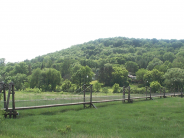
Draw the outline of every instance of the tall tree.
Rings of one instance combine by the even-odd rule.
[[[21,90],[25,88],[24,82],[28,80],[27,79],[26,74],[17,73],[12,79],[14,83],[15,87],[17,90]]]
[[[40,68],[36,68],[38,69],[33,70],[33,72],[30,79],[30,87],[33,88],[35,87],[40,88],[41,86],[41,72],[42,72]]]
[[[84,84],[89,84],[92,80],[92,76],[93,78],[94,74],[91,69],[90,67],[86,66],[80,66],[82,67],[78,70],[77,71],[77,72],[72,75],[72,82],[79,86],[83,85]]]
[[[118,83],[120,87],[127,86],[128,86],[129,82],[128,84],[128,71],[124,68],[117,67],[113,67],[112,78],[113,84],[117,83],[117,85]]]
[[[112,86],[113,84],[112,80],[112,76],[113,68],[111,64],[108,63],[104,65],[105,66],[100,67],[99,74],[98,79],[99,77],[99,82],[103,83],[105,86]]]
[[[156,65],[160,65],[164,63],[160,60],[161,59],[155,58],[153,60],[149,62],[147,68],[148,70],[152,70]]]
[[[136,73],[136,80],[140,81],[142,84],[144,80],[144,76],[148,70],[147,70],[143,68],[139,69]]]
[[[41,86],[43,90],[48,90],[53,91],[55,90],[57,85],[61,85],[61,82],[62,80],[60,72],[55,69],[51,68],[44,68],[46,69],[42,70],[41,75]]]
[[[177,89],[178,88],[183,88],[184,80],[184,69],[176,68],[170,68],[172,69],[168,69],[164,76],[165,80],[165,83],[167,87],[173,87]]]
[[[139,68],[137,63],[132,61],[127,61],[129,62],[126,62],[125,66],[128,71],[134,74],[136,73],[134,72],[137,72]]]
[[[168,52],[164,54],[163,57],[164,61],[168,61],[172,62],[173,61],[175,57],[173,53],[172,52]]]
[[[21,73],[22,74],[26,74],[27,76],[28,72],[28,66],[25,62],[21,62],[17,64],[16,63],[14,70],[14,74]]]

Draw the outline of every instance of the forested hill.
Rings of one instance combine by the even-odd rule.
[[[16,81],[16,79],[20,79],[20,86],[15,87],[18,89],[25,87],[38,87],[46,90],[49,89],[55,90],[57,86],[61,86],[66,79],[69,83],[78,86],[82,83],[89,83],[92,79],[95,80],[95,79],[107,86],[112,86],[115,82],[122,86],[123,85],[128,85],[128,79],[122,80],[118,76],[127,76],[128,72],[134,76],[138,70],[143,69],[150,71],[156,70],[165,74],[169,68],[177,68],[184,69],[184,40],[178,40],[174,39],[168,40],[164,39],[160,40],[155,39],[140,39],[121,37],[117,37],[113,38],[109,38],[99,39],[70,47],[70,48],[59,51],[45,55],[37,57],[31,60],[26,60],[20,63],[9,63],[5,65],[2,58],[0,65],[1,69],[0,76],[3,81],[7,82],[11,80]],[[55,76],[62,76],[55,81],[60,83],[52,84],[52,80],[44,80],[49,72],[49,70],[51,75],[53,70],[57,75]],[[156,80],[164,86],[163,80]],[[140,83],[141,82],[145,81],[145,78],[139,79]],[[47,84],[51,88],[42,87]],[[90,77],[85,80],[84,77],[86,75]],[[116,74],[116,72],[122,72],[121,75]],[[80,80],[76,77],[80,75]],[[23,80],[27,82],[25,86]],[[37,79],[34,77],[38,77]]]
[[[63,63],[65,59],[69,60],[70,64],[77,63],[77,62],[84,66],[87,65],[92,68],[99,68],[100,65],[105,63],[118,64],[123,65],[128,61],[133,61],[137,63],[140,69],[141,68],[147,68],[149,62],[153,60],[155,58],[157,58],[163,62],[167,60],[171,62],[175,59],[175,57],[178,53],[184,49],[184,40],[174,40],[176,39],[168,40],[146,39],[139,39],[120,37],[115,37],[117,38],[96,39],[98,40],[88,42],[83,44],[73,46],[70,48],[66,49],[53,53],[48,54],[43,56],[36,57],[35,59],[24,61],[27,63],[31,63],[33,69],[39,67],[43,66],[44,67],[51,67],[56,63]]]

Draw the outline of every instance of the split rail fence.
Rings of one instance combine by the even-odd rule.
[[[92,85],[84,85],[83,87],[83,91],[78,94],[72,95],[62,95],[56,97],[40,99],[41,98],[35,98],[31,100],[26,98],[24,101],[24,97],[20,100],[15,100],[15,96],[14,85],[13,83],[7,84],[5,84],[1,82],[0,85],[0,93],[2,93],[3,97],[1,104],[4,104],[5,116],[9,115],[9,117],[13,116],[13,118],[16,118],[16,114],[17,116],[18,114],[17,110],[34,109],[41,108],[55,107],[60,106],[79,105],[81,104],[85,107],[83,108],[92,107],[97,107],[93,104],[95,103],[99,103],[117,101],[121,101],[124,103],[126,100],[128,103],[132,103],[134,99],[152,99],[155,97],[161,97],[165,98],[169,96],[179,96],[183,97],[183,94],[182,89],[178,90],[177,92],[173,90],[172,92],[168,93],[165,92],[165,89],[161,89],[159,93],[153,93],[151,92],[151,88],[146,87],[146,92],[142,94],[132,94],[130,88],[131,87],[124,88],[126,87],[123,87],[123,91],[120,93],[115,93],[112,95],[100,95],[100,96],[92,92]],[[8,90],[8,93],[6,93],[6,90]]]

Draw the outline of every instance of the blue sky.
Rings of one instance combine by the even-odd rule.
[[[37,56],[61,50],[76,44],[79,44],[100,38],[104,38],[120,36],[124,37],[168,39],[184,39],[183,33],[184,31],[184,15],[183,0],[112,0],[70,0],[31,0],[27,1],[23,0],[10,0],[0,2],[0,47],[1,49],[0,58],[5,58],[7,62],[20,62],[26,59],[31,59]]]

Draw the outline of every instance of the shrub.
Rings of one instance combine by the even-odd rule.
[[[101,84],[98,82],[97,81],[94,85],[94,90],[97,92],[99,92],[101,88]]]
[[[61,92],[62,90],[62,86],[57,85],[55,91],[57,92]]]
[[[102,92],[107,94],[109,91],[107,87],[103,87],[105,88],[102,88]]]
[[[144,87],[140,87],[142,88],[131,88],[130,92],[134,94],[141,94],[146,93],[146,88]],[[148,90],[147,92],[149,92]]]
[[[63,82],[62,87],[63,92],[64,91],[68,91],[68,90],[71,86],[72,85],[70,81],[67,79]]]
[[[71,86],[68,90],[68,92],[75,92],[75,91],[77,87],[75,84],[71,84]]]
[[[159,82],[158,81],[154,81],[153,82],[152,81],[150,85],[151,89],[152,92],[157,92],[160,88],[161,86]]]
[[[120,89],[119,84],[115,83],[112,88],[113,89],[113,93],[115,93],[119,92]]]
[[[40,93],[42,92],[42,89],[36,88],[31,89],[33,88],[27,88],[23,91],[27,92],[31,92]]]

